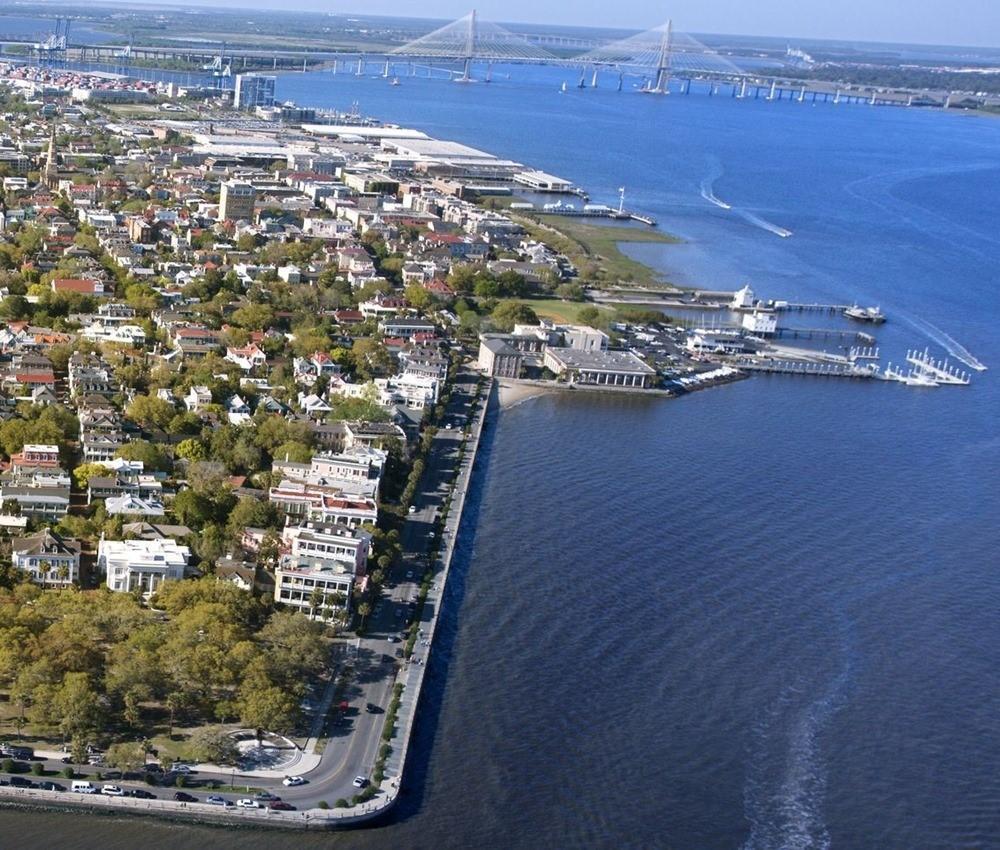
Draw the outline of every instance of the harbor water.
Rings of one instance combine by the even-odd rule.
[[[613,79],[582,91],[559,69],[494,68],[493,83],[459,86],[400,74],[401,85],[329,72],[283,76],[278,96],[317,106],[350,107],[544,169],[586,187],[595,202],[614,203],[623,184],[630,208],[649,214],[684,244],[634,246],[630,251],[674,281],[721,290],[750,283],[761,296],[807,302],[879,304],[890,320],[875,331],[885,361],[919,346],[966,368],[985,364],[968,387],[916,389],[897,384],[766,376],[672,400],[565,394],[539,397],[502,412],[490,423],[448,595],[403,803],[388,826],[335,836],[238,833],[146,821],[0,811],[0,828],[22,847],[103,848],[493,848],[904,848],[908,850],[1000,847],[1000,570],[999,236],[994,207],[1000,188],[1000,123],[994,118],[896,108],[740,100],[699,92],[660,98],[615,89]]]

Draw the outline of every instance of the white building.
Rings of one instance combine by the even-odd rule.
[[[767,336],[774,335],[777,331],[777,315],[772,312],[753,310],[753,313],[743,313],[741,322],[743,329],[756,336]]]
[[[99,543],[97,565],[106,575],[106,584],[110,590],[118,592],[139,592],[144,596],[153,595],[164,581],[182,580],[190,558],[190,549],[171,539],[145,540],[107,540],[102,538]]]
[[[16,538],[12,541],[12,562],[14,567],[30,575],[33,582],[47,586],[66,586],[73,583],[79,577],[79,563],[81,546],[78,540],[63,537],[47,529],[40,533],[28,537]]]
[[[242,110],[252,110],[259,106],[273,106],[275,101],[275,89],[276,77],[272,76],[256,74],[238,74],[235,81],[234,104],[235,108]]]
[[[275,600],[299,609],[320,619],[329,619],[348,608],[355,579],[365,573],[371,537],[367,532],[338,525],[310,525],[286,527],[282,539],[289,551],[275,570]]]

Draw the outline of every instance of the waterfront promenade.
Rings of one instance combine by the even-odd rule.
[[[298,762],[284,770],[239,771],[237,779],[249,787],[269,786],[290,772],[305,776],[308,784],[297,788],[279,788],[283,799],[300,807],[300,811],[224,807],[162,799],[140,799],[0,786],[0,800],[25,807],[68,808],[137,814],[212,823],[312,830],[348,828],[380,818],[396,804],[402,786],[411,737],[418,718],[421,693],[464,509],[493,385],[469,369],[458,374],[444,419],[454,427],[438,429],[428,451],[426,471],[402,533],[403,559],[396,572],[405,577],[394,585],[392,600],[385,600],[370,620],[365,635],[353,645],[353,653],[342,651],[337,673],[343,681],[362,680],[354,697],[386,706],[396,683],[403,686],[383,779],[376,797],[356,805],[338,808],[320,808],[317,803],[349,796],[353,775],[369,775],[379,749],[386,714],[362,713],[355,728],[343,738],[331,737],[321,755],[302,753]],[[384,662],[399,645],[387,639],[401,628],[395,612],[406,607],[419,591],[418,569],[428,563],[432,577],[419,619],[419,634],[410,657],[404,660],[394,681]],[[232,770],[201,764],[198,773],[229,778]],[[446,506],[447,510],[439,532],[435,530]],[[430,546],[435,545],[433,561],[428,559]]]

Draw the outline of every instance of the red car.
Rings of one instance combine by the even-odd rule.
[[[295,806],[280,800],[269,802],[268,808],[272,810],[287,811],[291,811],[295,810]]]

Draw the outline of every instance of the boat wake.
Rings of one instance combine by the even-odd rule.
[[[923,334],[930,340],[947,351],[950,355],[976,371],[986,371],[988,367],[980,361],[966,348],[941,329],[923,319],[905,314],[901,314],[901,318],[914,329]]]
[[[709,161],[711,165],[710,174],[700,183],[700,194],[702,198],[721,209],[734,212],[746,222],[783,238],[787,238],[793,235],[793,232],[770,222],[746,210],[736,209],[730,204],[719,198],[714,192],[715,182],[724,175],[724,171],[719,161],[713,158]]]
[[[779,226],[760,217],[753,213],[743,210],[736,210],[737,214],[746,221],[753,225],[761,228],[782,238],[787,238],[793,235],[792,231]]]
[[[841,668],[815,700],[803,707],[796,706],[800,692],[798,688],[786,688],[756,732],[759,742],[753,769],[744,791],[745,814],[750,824],[750,834],[740,850],[829,850],[832,840],[822,814],[827,780],[819,739],[831,718],[845,703],[851,675],[852,656],[846,623],[842,623]]]

